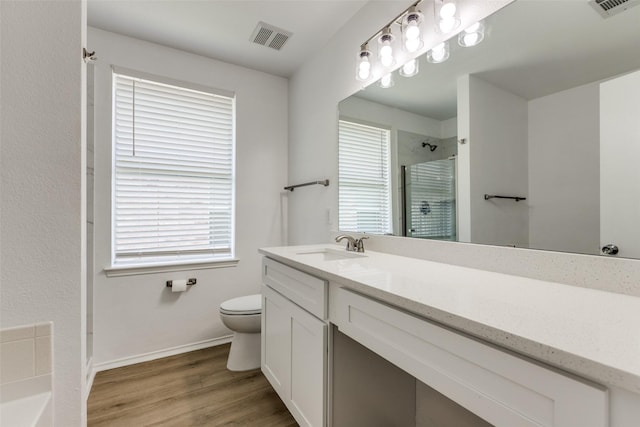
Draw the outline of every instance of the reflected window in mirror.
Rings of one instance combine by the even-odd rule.
[[[392,232],[391,198],[390,147],[390,130],[344,120],[339,120],[339,228],[344,231],[383,234],[388,234]]]

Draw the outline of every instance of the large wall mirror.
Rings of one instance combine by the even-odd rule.
[[[419,74],[409,78],[393,73],[395,84],[389,89],[374,83],[339,103],[339,230],[581,253],[640,258],[640,50],[640,5],[605,18],[586,0],[563,0],[549,1],[517,0],[484,20],[486,32],[483,42],[471,48],[459,47],[456,36],[449,39],[449,60],[430,64],[424,54],[419,60]]]

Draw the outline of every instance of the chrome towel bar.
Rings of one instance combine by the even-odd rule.
[[[288,190],[293,192],[295,188],[307,186],[312,185],[321,185],[325,186],[325,187],[329,185],[329,179],[325,179],[325,180],[314,181],[301,184],[293,185],[284,187],[285,190]]]
[[[489,200],[494,198],[505,199],[512,199],[516,201],[517,202],[522,200],[526,200],[526,197],[513,196],[509,196],[491,195],[485,194],[484,196],[484,200]]]

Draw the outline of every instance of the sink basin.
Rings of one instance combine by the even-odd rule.
[[[339,250],[328,248],[321,248],[321,249],[299,252],[295,255],[300,255],[305,257],[305,258],[318,260],[321,261],[328,261],[349,259],[366,257],[366,255],[362,253],[353,252],[349,252],[345,250]]]

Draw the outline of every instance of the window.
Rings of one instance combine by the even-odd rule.
[[[191,263],[232,259],[234,251],[234,98],[210,92],[114,73],[113,98],[113,266]]]
[[[391,218],[390,147],[390,130],[339,120],[339,229],[345,231],[362,232],[384,234],[392,232]]]

